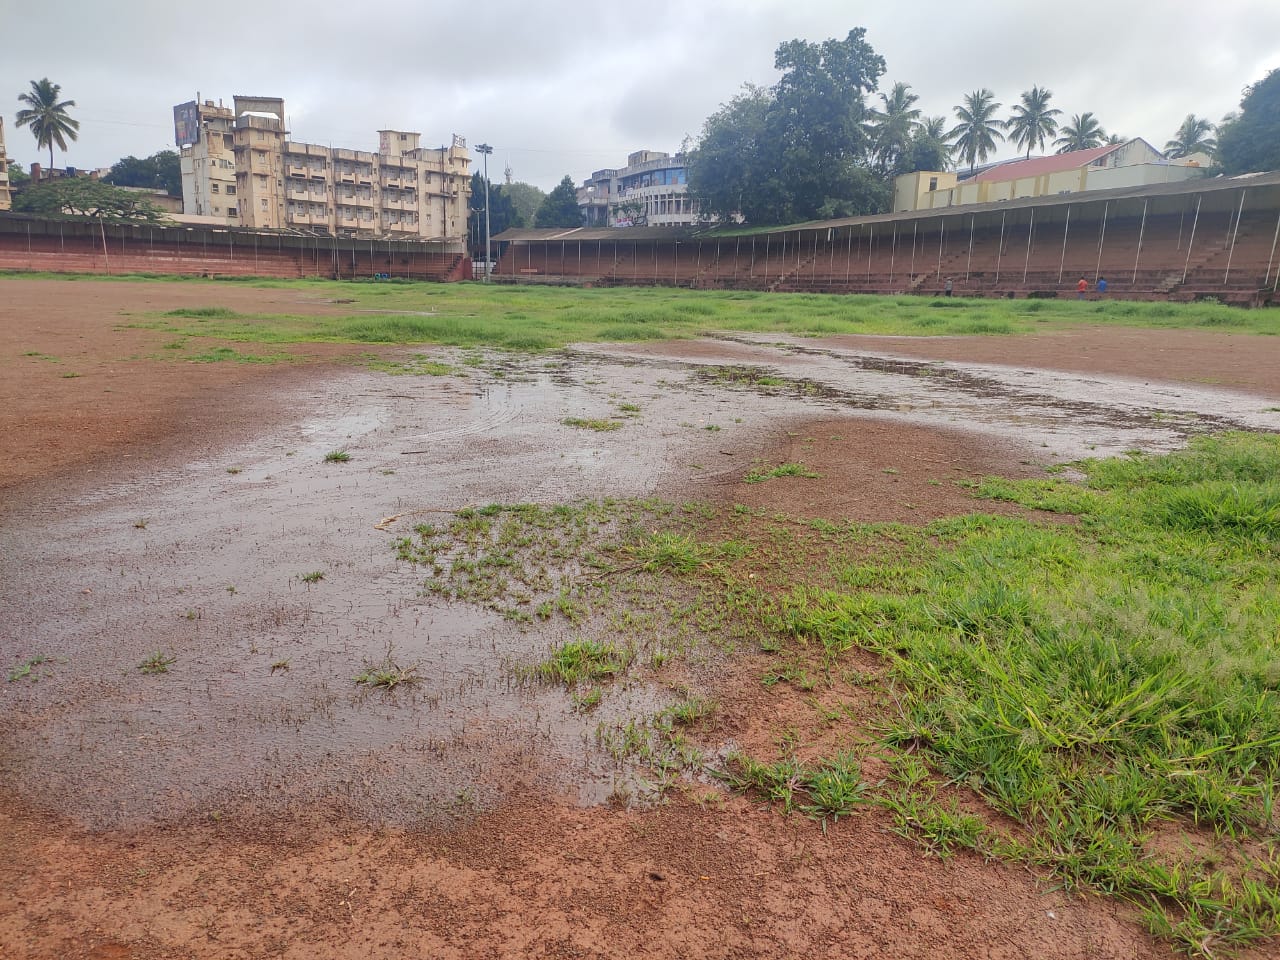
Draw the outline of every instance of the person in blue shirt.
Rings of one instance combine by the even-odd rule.
[[[1105,277],[1099,276],[1096,286],[1097,293],[1105,295],[1109,286]]]

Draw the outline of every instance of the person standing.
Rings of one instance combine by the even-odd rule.
[[[1088,288],[1088,282],[1086,278],[1081,277],[1076,286],[1077,292],[1077,299],[1081,300],[1085,299]]]
[[[953,294],[953,280],[948,277],[945,282],[944,291],[946,297],[951,297]]]
[[[1108,283],[1105,277],[1099,276],[1096,286],[1097,293],[1104,296],[1108,288]]]

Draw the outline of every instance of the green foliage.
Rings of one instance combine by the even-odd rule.
[[[114,164],[104,182],[117,186],[140,187],[166,191],[169,196],[181,197],[182,187],[179,155],[174,150],[162,150],[148,157],[140,159],[131,155],[123,158]]]
[[[138,668],[144,675],[155,675],[168,673],[171,665],[176,661],[176,657],[158,650],[146,658],[140,663]]]
[[[1070,122],[1062,127],[1062,136],[1054,141],[1054,145],[1058,147],[1058,154],[1095,148],[1106,142],[1107,135],[1091,112],[1073,115]]]
[[[490,235],[495,236],[512,227],[520,227],[525,225],[511,198],[503,187],[490,181],[488,193]],[[473,174],[471,183],[469,228],[471,240],[470,247],[476,256],[483,256],[485,237],[485,179],[479,171]]]
[[[1280,67],[1269,72],[1265,78],[1248,88],[1241,102],[1239,114],[1218,128],[1218,157],[1225,173],[1232,174],[1280,169]]]
[[[504,184],[502,188],[504,195],[509,198],[522,226],[534,223],[537,211],[547,196],[546,192],[534,185],[518,181]]]
[[[91,218],[109,222],[157,222],[167,219],[166,215],[145,196],[85,177],[78,176],[45,181],[29,187],[15,198],[13,206],[15,211],[55,218],[71,216]]]
[[[551,656],[536,666],[535,673],[541,678],[561,683],[567,686],[574,686],[584,681],[596,681],[612,677],[625,668],[632,658],[632,654],[609,642],[590,640],[576,640],[564,643],[553,649]]]
[[[1012,117],[1004,123],[1010,131],[1009,138],[1011,142],[1027,148],[1027,158],[1034,147],[1043,150],[1046,139],[1053,137],[1057,132],[1057,118],[1062,111],[1048,106],[1052,91],[1034,86],[1021,95],[1020,102],[1013,107]]]
[[[744,483],[754,484],[785,477],[796,477],[810,479],[818,479],[820,475],[806,467],[801,463],[784,463],[773,468],[752,470],[744,478]]]
[[[62,87],[44,78],[39,81],[30,81],[30,91],[18,94],[18,102],[28,105],[15,113],[16,126],[28,126],[39,148],[48,147],[50,152],[49,168],[53,168],[53,148],[55,144],[64,152],[67,148],[67,140],[75,141],[78,137],[79,122],[67,114],[67,109],[76,106],[75,100],[58,101]]]
[[[985,162],[988,156],[996,150],[996,141],[1004,139],[1001,122],[995,119],[995,114],[1002,104],[994,99],[994,93],[988,89],[983,88],[965,95],[962,103],[954,108],[959,123],[947,135],[947,139],[955,140],[954,149],[959,157],[968,163],[971,171],[975,169],[977,162]]]
[[[1171,140],[1166,143],[1164,150],[1167,157],[1174,159],[1186,157],[1198,152],[1202,152],[1213,155],[1217,148],[1217,141],[1210,135],[1216,130],[1212,122],[1205,118],[1199,118],[1192,114],[1188,114]]]
[[[559,227],[577,227],[582,225],[582,216],[578,205],[575,185],[570,176],[566,175],[540,205],[535,216],[535,226],[540,228]]]
[[[706,120],[699,143],[687,159],[690,189],[708,214],[726,219],[738,211],[751,224],[775,224],[879,212],[889,205],[889,186],[868,167],[872,144],[865,127],[868,115],[864,97],[875,90],[885,69],[884,61],[865,40],[865,30],[857,27],[843,40],[831,39],[818,44],[796,39],[778,45],[774,65],[783,75],[776,85],[767,89],[748,86],[743,93]]]

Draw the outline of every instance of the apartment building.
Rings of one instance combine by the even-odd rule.
[[[8,169],[8,164],[5,146],[3,117],[0,117],[0,211],[11,210],[12,202]]]
[[[220,222],[261,229],[275,229],[335,236],[407,239],[465,239],[470,190],[470,159],[464,139],[454,136],[450,146],[423,149],[419,132],[380,129],[377,151],[364,151],[289,140],[283,99],[236,96],[231,110],[198,101],[175,107],[175,138],[182,151],[184,214],[221,217]],[[233,179],[230,195],[222,173],[229,146]],[[190,123],[178,122],[180,110]]]
[[[599,227],[656,226],[690,226],[700,221],[696,201],[688,196],[684,155],[642,150],[629,154],[625,168],[596,170],[577,191],[578,203],[586,225]]]

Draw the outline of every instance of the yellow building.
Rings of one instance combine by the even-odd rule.
[[[0,117],[0,211],[11,209],[11,196],[7,157],[5,147],[3,117]]]
[[[1122,143],[1043,157],[1013,160],[988,166],[975,176],[962,179],[963,174],[933,171],[914,172],[895,178],[893,212],[905,212],[1106,189],[1144,186],[1192,179],[1204,175],[1203,154],[1171,161],[1143,140],[1139,138]]]
[[[450,147],[422,148],[420,133],[381,129],[376,153],[289,140],[283,99],[237,96],[232,109],[195,101],[175,107],[175,134],[182,151],[184,219],[200,221],[211,215],[219,222],[261,229],[275,229],[340,236],[410,239],[465,239],[470,193],[470,158],[464,141],[454,135]],[[233,176],[229,190],[222,173],[229,150]]]

